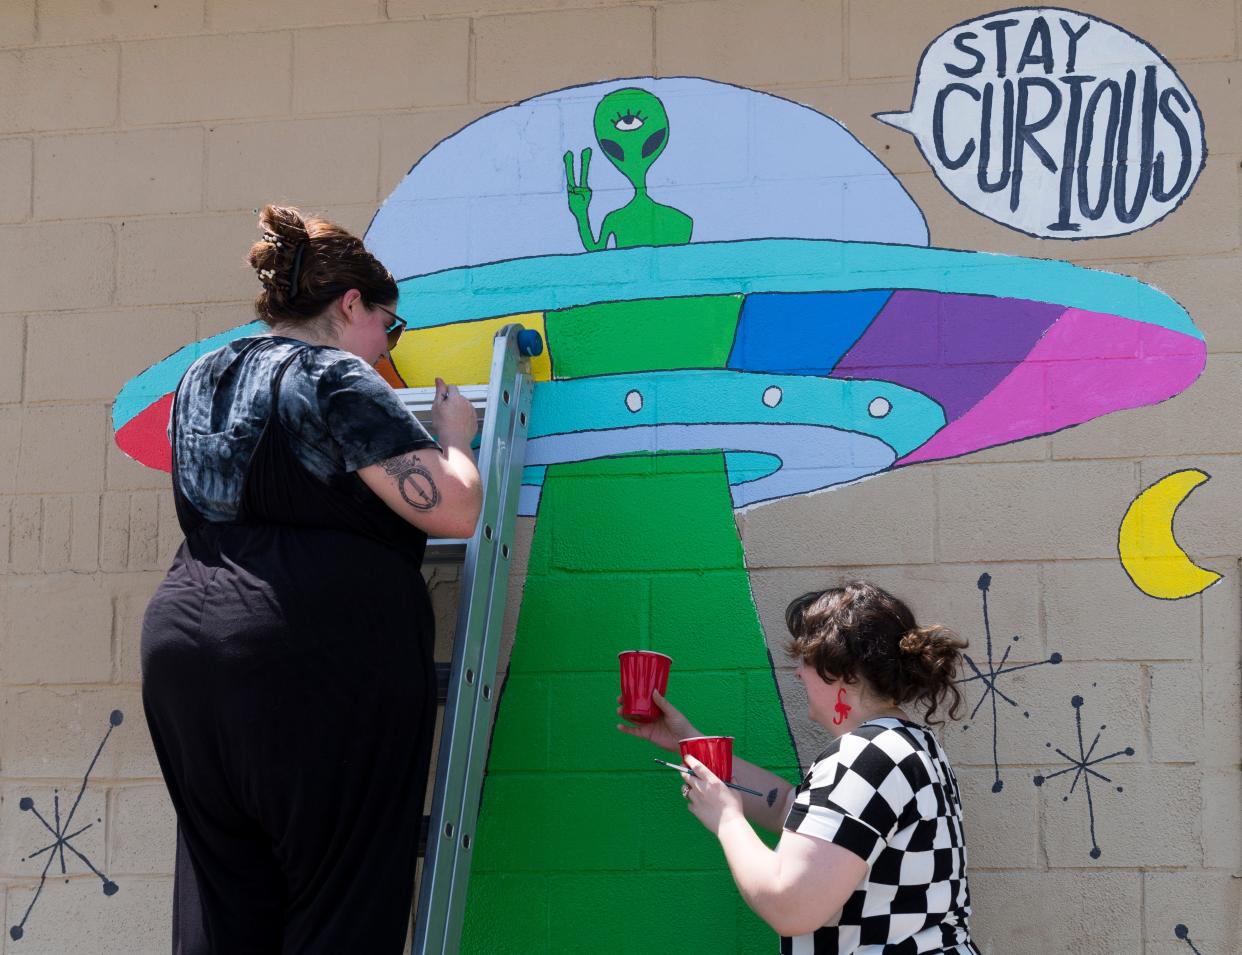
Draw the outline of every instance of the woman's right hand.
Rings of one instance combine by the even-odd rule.
[[[662,714],[656,722],[635,724],[623,723],[617,724],[617,729],[624,733],[647,740],[657,746],[674,753],[679,753],[679,740],[702,735],[679,710],[670,703],[657,691],[653,691],[652,697]],[[617,714],[622,716],[621,703],[622,697],[618,696]]]
[[[441,440],[441,444],[451,444],[461,447],[469,447],[478,431],[478,421],[476,412],[470,401],[462,395],[455,385],[448,385],[438,376],[435,380],[436,397],[432,405],[431,416],[432,429]]]

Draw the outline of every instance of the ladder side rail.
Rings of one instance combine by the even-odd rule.
[[[457,955],[465,914],[474,844],[494,713],[499,700],[498,662],[508,593],[512,543],[521,484],[527,430],[534,385],[530,374],[519,374],[512,396],[515,410],[505,473],[497,476],[503,496],[498,529],[501,548],[488,596],[487,615],[478,664],[484,690],[476,695],[476,704],[466,757],[466,770],[459,814],[462,829],[461,842],[453,872],[442,955]]]
[[[424,859],[413,953],[441,952],[448,941],[444,936],[445,920],[452,888],[452,874],[461,845],[460,812],[474,711],[480,687],[480,645],[485,635],[486,607],[500,552],[500,535],[496,532],[504,482],[498,479],[509,454],[513,396],[521,362],[516,344],[520,326],[507,326],[496,335],[478,466],[484,479],[484,504],[476,531],[467,543],[460,585],[452,668],[443,720],[427,849]],[[510,397],[509,404],[502,400],[506,392]]]

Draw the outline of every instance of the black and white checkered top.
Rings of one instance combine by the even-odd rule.
[[[896,718],[870,720],[833,741],[815,761],[798,788],[784,828],[828,841],[854,852],[868,863],[868,875],[832,922],[810,934],[781,940],[781,955],[928,955],[934,953],[979,955],[969,936],[970,899],[966,873],[967,862],[958,784],[945,754],[929,728]]]

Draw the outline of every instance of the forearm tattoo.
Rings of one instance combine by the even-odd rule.
[[[402,497],[407,504],[419,511],[427,511],[433,509],[440,501],[440,493],[430,473],[419,461],[416,454],[383,461],[382,466],[386,473],[395,479]]]

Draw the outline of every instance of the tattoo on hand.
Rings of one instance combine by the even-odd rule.
[[[426,511],[435,507],[440,502],[440,494],[429,471],[419,463],[416,453],[408,456],[389,460],[381,463],[384,471],[396,480],[401,495],[405,502],[417,510]]]

